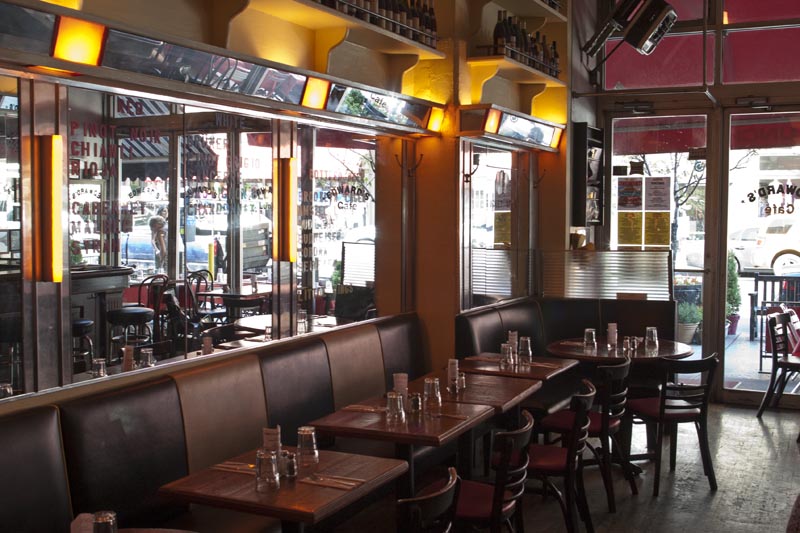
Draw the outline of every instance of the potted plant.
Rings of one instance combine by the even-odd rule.
[[[736,334],[738,323],[740,318],[739,311],[741,300],[737,263],[733,252],[729,251],[727,261],[727,275],[726,298],[726,317],[729,322],[727,333],[730,335]]]
[[[678,341],[687,344],[691,344],[693,340],[699,324],[702,318],[702,308],[698,305],[686,302],[678,302],[678,321],[676,334]]]

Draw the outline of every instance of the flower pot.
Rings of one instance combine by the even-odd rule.
[[[727,318],[730,323],[728,327],[727,334],[730,335],[735,335],[737,332],[738,323],[740,319],[740,314],[730,314]]]
[[[677,323],[677,329],[676,334],[678,342],[687,344],[691,344],[698,326],[698,323]]]

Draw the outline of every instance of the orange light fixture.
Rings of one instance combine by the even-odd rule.
[[[501,110],[495,109],[488,109],[484,122],[484,126],[483,128],[486,133],[495,134],[497,133],[499,127],[502,114]]]
[[[309,77],[307,80],[303,95],[301,102],[302,106],[314,109],[321,110],[325,109],[327,103],[330,86],[330,81],[313,77]]]
[[[99,65],[106,36],[106,27],[101,24],[65,16],[59,16],[56,29],[52,56],[57,59],[93,66]]]
[[[428,130],[436,132],[440,132],[443,124],[444,116],[444,108],[432,107],[430,113],[428,120],[427,127]]]
[[[36,280],[60,283],[63,277],[62,209],[63,167],[63,137],[59,135],[44,135],[36,137],[36,148],[38,152],[39,178],[37,186],[39,199],[37,223],[38,250],[34,276]]]
[[[275,160],[273,168],[273,220],[272,253],[273,261],[296,262],[297,252],[297,182],[294,158],[281,158]]]
[[[552,138],[549,146],[552,148],[558,148],[563,131],[563,129],[559,128],[555,128],[553,132],[553,136]]]

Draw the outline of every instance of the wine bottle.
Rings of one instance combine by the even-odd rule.
[[[506,43],[507,47],[507,51],[512,59],[518,59],[517,48],[516,35],[514,29],[514,24],[512,15],[506,18],[505,35]]]
[[[496,24],[493,31],[493,51],[494,55],[505,55],[505,45],[506,47],[504,26],[505,22],[505,15],[503,10],[498,10],[498,15]]]
[[[550,57],[550,51],[547,42],[546,36],[542,35],[541,45],[542,53],[541,70],[546,73],[549,73]]]
[[[410,38],[410,35],[408,31],[409,19],[409,11],[408,0],[398,0],[398,17],[399,29],[398,33],[402,36]]]
[[[433,4],[433,0],[430,0],[429,6],[430,18],[430,29],[431,43],[431,47],[436,48],[437,44],[437,25],[435,12]]]
[[[419,2],[418,0],[411,0],[410,4],[409,25],[412,30],[410,38],[418,42],[423,42],[420,37],[421,23],[421,18]]]
[[[557,50],[556,41],[553,41],[551,47],[551,67],[552,71],[551,75],[554,77],[558,77],[560,68],[559,67],[559,60],[560,58]]]
[[[379,26],[384,29],[390,29],[388,23],[389,12],[388,11],[388,0],[378,0],[378,13],[380,17],[378,20],[379,22]]]

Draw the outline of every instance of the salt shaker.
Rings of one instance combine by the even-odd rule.
[[[98,511],[94,513],[93,526],[93,533],[116,533],[118,532],[116,513],[113,511]]]

